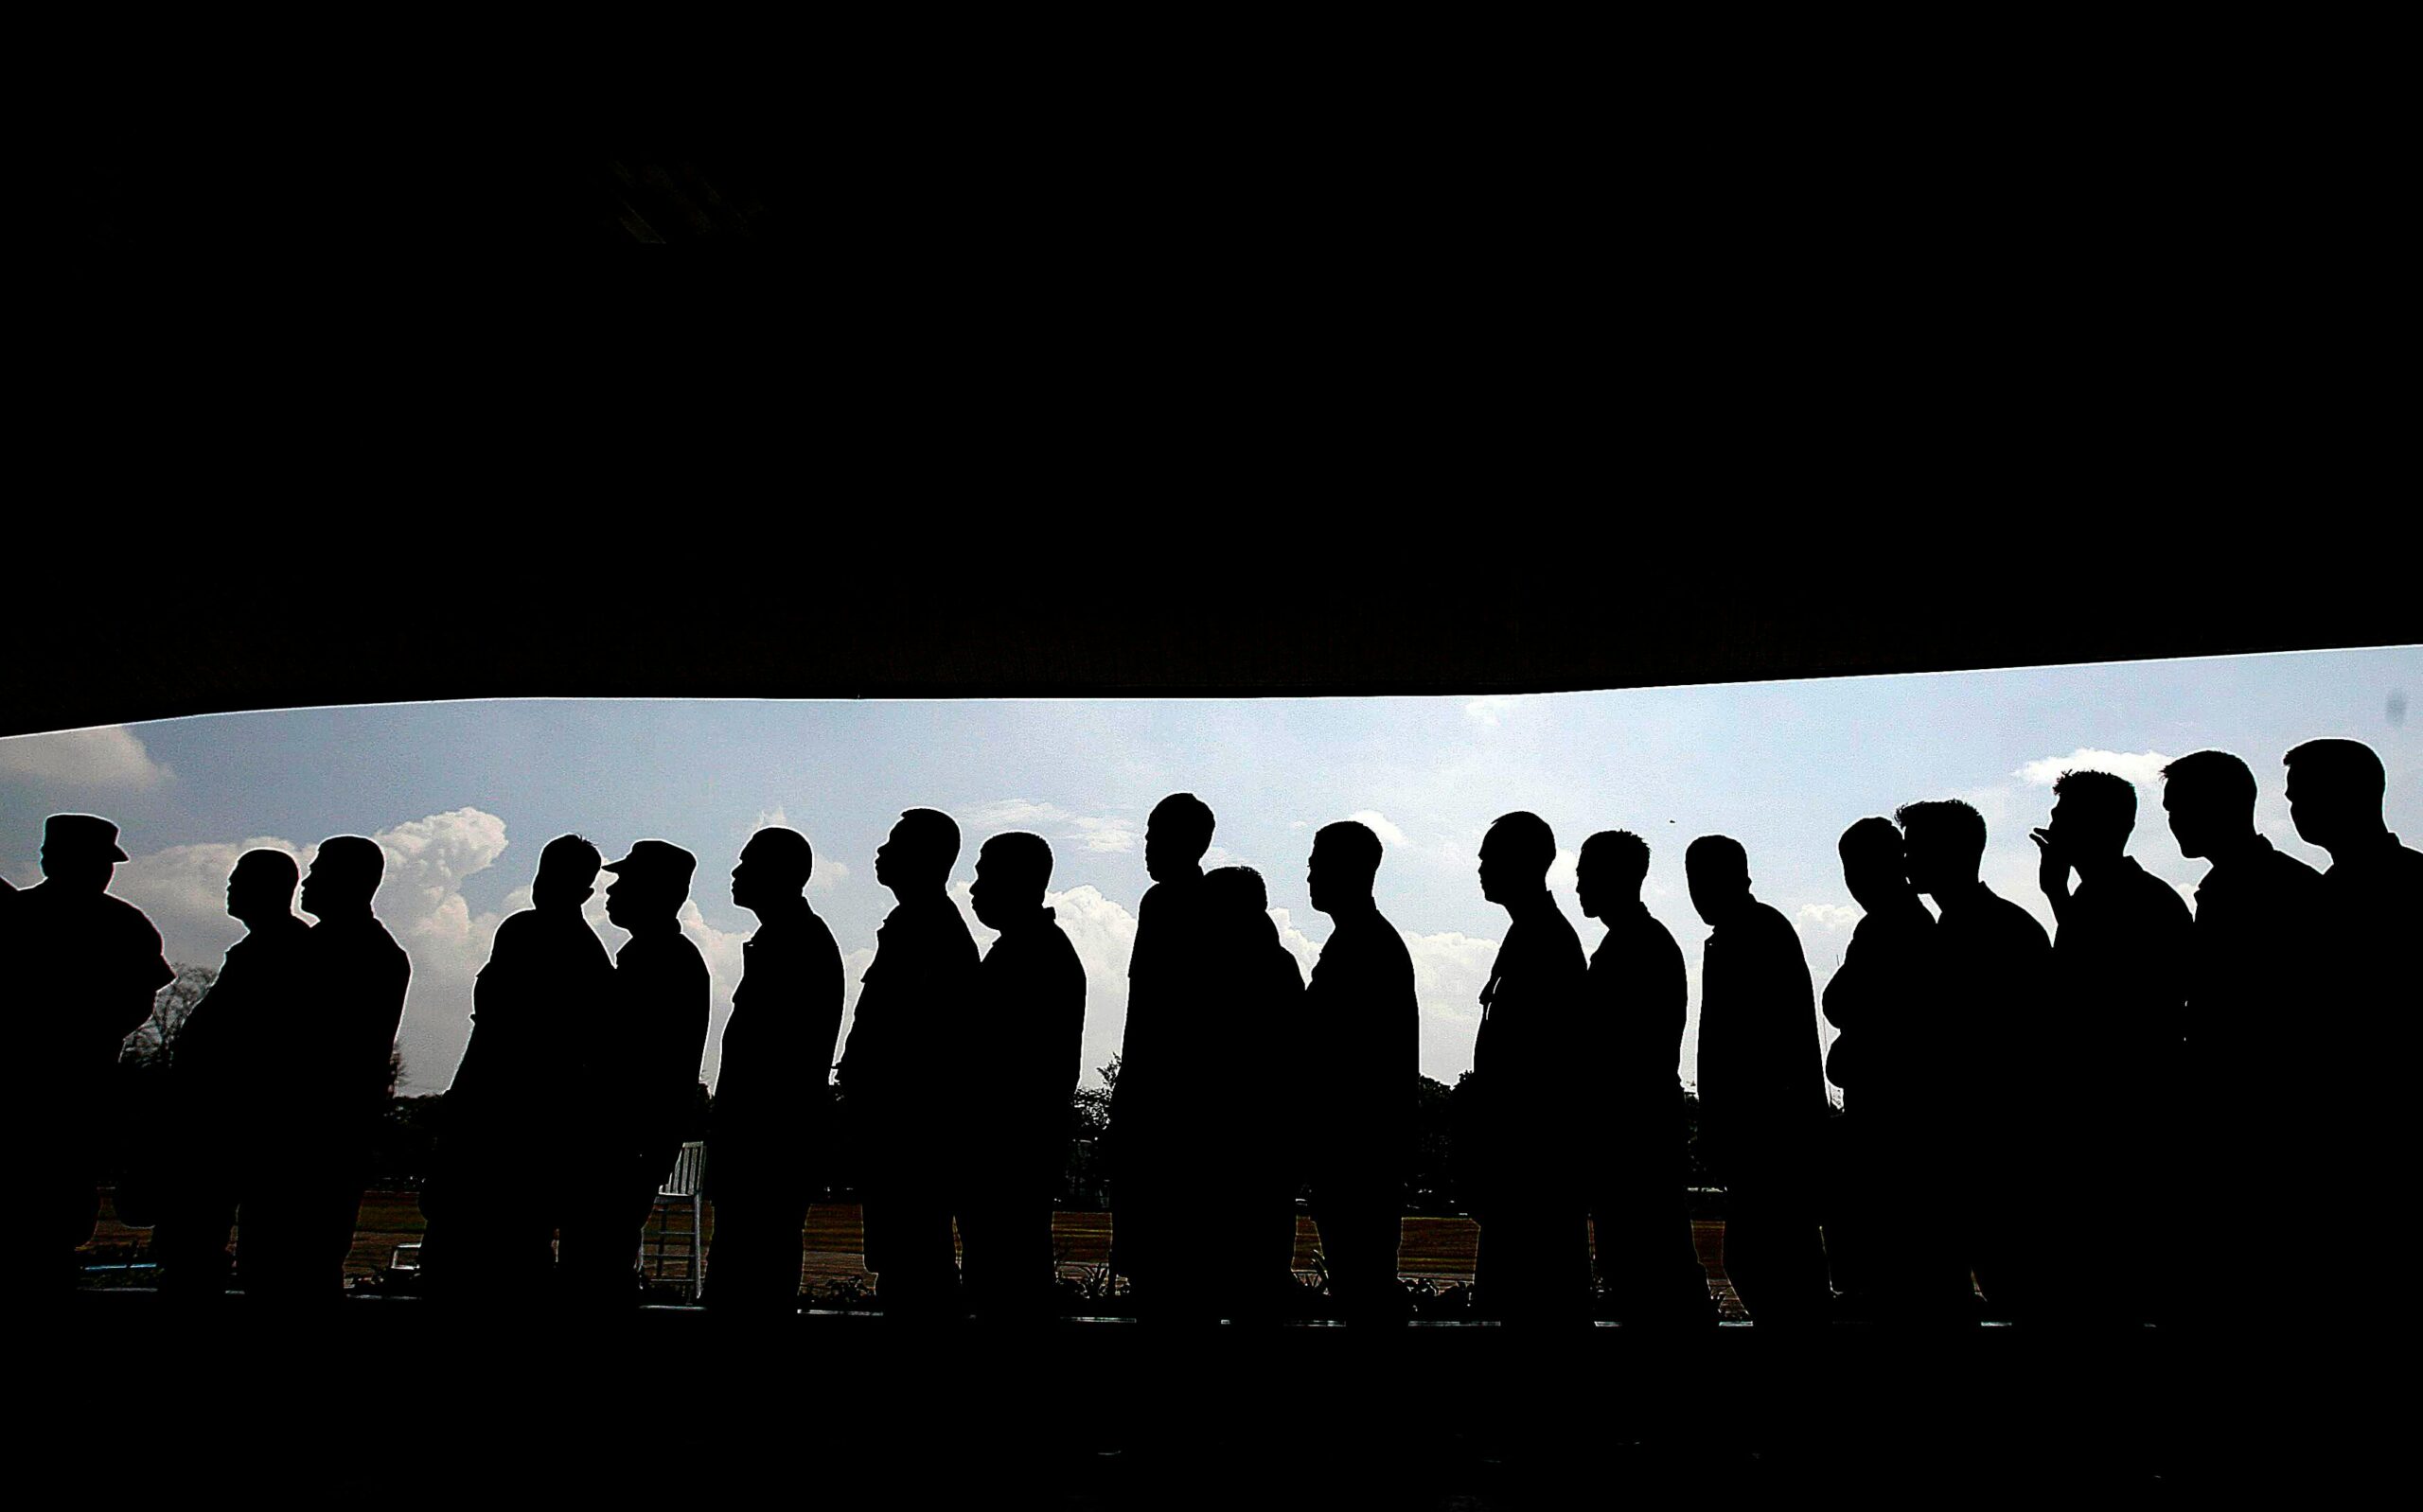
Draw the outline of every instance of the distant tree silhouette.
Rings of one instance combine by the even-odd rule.
[[[170,962],[177,976],[155,993],[150,1017],[128,1038],[121,1054],[121,1061],[143,1071],[168,1070],[174,1063],[177,1039],[193,1010],[215,983],[219,974],[217,968]]]

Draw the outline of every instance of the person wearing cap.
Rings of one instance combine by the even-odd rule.
[[[1052,1230],[1052,1199],[1067,1165],[1072,1099],[1079,1076],[1087,983],[1081,960],[1044,899],[1053,862],[1049,843],[1037,834],[1016,832],[991,836],[980,851],[969,901],[980,922],[999,933],[979,966],[976,1011],[968,1019],[959,1211],[967,1294],[979,1321],[1032,1323],[1052,1313],[1056,1284]]]
[[[167,1174],[151,1242],[163,1294],[201,1300],[223,1295],[230,1272],[230,1241],[242,1193],[263,1143],[257,1115],[278,1089],[260,1082],[264,1035],[292,1025],[304,975],[311,927],[292,912],[299,878],[296,861],[284,852],[265,849],[246,852],[232,870],[226,888],[226,912],[246,925],[246,935],[228,948],[217,976],[178,1031],[166,1082],[167,1113],[162,1156]]]
[[[109,1102],[121,1041],[148,1019],[155,993],[174,979],[158,932],[139,908],[108,893],[116,863],[127,861],[115,822],[96,816],[63,813],[46,818],[40,859],[44,880],[8,901],[6,954],[17,977],[19,1047],[27,1072],[20,1092],[30,1129],[43,1145],[30,1161],[30,1234],[4,1247],[35,1291],[70,1287],[77,1276],[76,1248],[90,1239],[97,1210],[95,1161],[115,1111]]]
[[[555,1271],[553,1241],[562,1198],[565,1129],[583,1103],[574,1048],[589,1037],[592,1016],[614,988],[613,963],[581,909],[592,896],[603,858],[596,846],[575,834],[551,839],[540,853],[530,907],[504,920],[474,986],[472,1031],[444,1101],[437,1166],[420,1199],[430,1223],[421,1256],[423,1277],[434,1294],[522,1308],[545,1293]]]
[[[715,1310],[783,1312],[796,1308],[802,1270],[802,1235],[831,1126],[829,1079],[843,1009],[844,973],[837,941],[804,894],[814,869],[807,837],[787,827],[756,831],[744,847],[730,879],[733,902],[756,915],[760,925],[743,947],[743,971],[724,1033],[708,1137],[706,1182],[715,1220],[703,1302]]]
[[[690,852],[663,840],[643,839],[622,859],[603,867],[617,879],[607,888],[608,919],[632,936],[616,954],[612,985],[596,1042],[590,1094],[600,1113],[584,1139],[561,1226],[557,1282],[568,1299],[584,1304],[628,1304],[637,1299],[636,1264],[640,1239],[661,1186],[675,1163],[698,1101],[699,1074],[710,1015],[710,980],[703,958],[681,930],[679,911],[687,899],[697,859]]]
[[[263,1026],[261,1064],[270,1091],[262,1099],[271,1119],[239,1211],[237,1265],[241,1288],[252,1300],[283,1306],[331,1301],[341,1295],[373,1142],[394,1083],[394,1050],[411,976],[410,959],[371,910],[384,870],[384,852],[375,840],[348,834],[323,840],[301,885],[300,907],[318,921],[307,937],[301,981],[285,1023]]]
[[[878,1278],[878,1301],[891,1317],[928,1319],[956,1314],[957,1274],[953,1258],[950,1122],[956,1116],[961,1032],[976,993],[978,947],[945,887],[961,844],[958,828],[948,816],[929,808],[905,811],[875,855],[875,876],[898,900],[878,931],[877,953],[864,976],[851,1033],[838,1070],[860,1155],[865,1264]]]

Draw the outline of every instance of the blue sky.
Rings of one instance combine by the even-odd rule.
[[[1505,922],[1473,878],[1478,840],[1495,814],[1528,807],[1549,820],[1565,853],[1550,880],[1590,946],[1599,936],[1570,898],[1570,855],[1595,829],[1634,828],[1654,850],[1646,901],[1682,942],[1694,980],[1705,933],[1683,889],[1682,849],[1695,835],[1723,832],[1745,844],[1757,894],[1795,920],[1822,988],[1856,920],[1832,848],[1848,822],[1919,798],[1966,797],[1989,818],[1988,883],[2043,916],[2026,829],[2043,821],[2061,765],[2103,765],[2137,781],[2142,807],[2132,853],[2160,876],[2190,889],[2203,864],[2181,859],[2159,816],[2159,761],[2213,746],[2245,756],[2263,788],[2257,822],[2283,848],[2326,865],[2295,838],[2279,794],[2280,753],[2315,734],[2364,739],[2388,765],[2390,827],[2423,844],[2415,736],[2403,704],[2423,681],[2423,650],[2411,648],[1528,696],[1271,700],[854,702],[502,701],[241,713],[0,740],[0,870],[23,886],[36,880],[42,817],[60,810],[100,812],[119,820],[130,855],[115,888],[150,912],[177,960],[214,965],[239,929],[220,912],[225,870],[253,842],[296,849],[339,832],[378,835],[391,860],[379,905],[416,965],[402,1037],[414,1090],[443,1090],[468,1030],[469,982],[550,836],[576,829],[614,854],[644,835],[674,840],[701,858],[690,927],[716,975],[717,1037],[752,918],[731,905],[725,880],[741,843],[762,822],[787,822],[810,836],[819,859],[812,898],[851,958],[852,995],[890,898],[872,879],[872,853],[902,807],[930,805],[955,814],[966,839],[954,887],[963,899],[977,843],[1000,829],[1035,829],[1054,844],[1054,902],[1088,969],[1088,1079],[1119,1045],[1146,813],[1165,792],[1192,789],[1218,815],[1214,857],[1262,869],[1283,937],[1310,965],[1329,924],[1307,905],[1302,872],[1313,829],[1360,816],[1384,836],[1378,901],[1412,947],[1423,996],[1423,1069],[1446,1081],[1469,1066],[1478,992]],[[1242,1078],[1257,1074],[1282,1031],[1245,1008],[1204,1032]]]

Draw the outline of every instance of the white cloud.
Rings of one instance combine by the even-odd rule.
[[[141,740],[123,725],[62,732],[0,738],[0,779],[18,779],[60,787],[145,792],[173,779],[174,772],[152,759]]]
[[[1452,1085],[1461,1073],[1471,1068],[1473,1049],[1481,1011],[1477,995],[1487,981],[1499,946],[1496,940],[1456,933],[1418,934],[1401,930],[1413,964],[1419,1014],[1419,1064],[1423,1073]]]
[[[1795,910],[1798,921],[1822,930],[1836,931],[1853,928],[1863,917],[1863,910],[1855,906],[1836,904],[1806,904]]]
[[[1468,702],[1464,711],[1468,718],[1486,728],[1496,728],[1505,714],[1521,705],[1524,701],[1521,697],[1510,695],[1489,695]]]
[[[2158,789],[2161,768],[2175,759],[2156,751],[2127,753],[2081,747],[2063,757],[2049,757],[2028,762],[2012,773],[2032,785],[2051,786],[2065,770],[2098,770],[2120,776],[2144,790]]]
[[[1572,891],[1578,885],[1578,852],[1560,848],[1547,873],[1547,886],[1552,890]]]
[[[1415,849],[1402,830],[1378,811],[1365,810],[1349,815],[1349,818],[1371,829],[1389,851]]]
[[[1142,834],[1135,820],[1121,817],[1075,815],[1052,803],[1006,798],[960,811],[959,818],[976,833],[971,839],[1006,830],[1029,829],[1052,840],[1070,842],[1090,853],[1130,853],[1138,847]]]

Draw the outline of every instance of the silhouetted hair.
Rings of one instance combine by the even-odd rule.
[[[1375,875],[1383,855],[1383,848],[1375,833],[1359,821],[1346,820],[1325,825],[1315,834],[1315,848],[1335,861],[1344,873],[1368,882]]]
[[[1688,846],[1685,858],[1687,873],[1694,871],[1746,879],[1748,872],[1746,852],[1739,842],[1727,836],[1717,835],[1697,837]]]
[[[1602,864],[1636,889],[1645,878],[1651,860],[1651,852],[1646,840],[1632,831],[1615,830],[1593,834],[1583,843],[1579,856],[1583,860],[1598,856]]]
[[[2368,793],[2377,800],[2385,794],[2385,769],[2377,752],[2361,742],[2344,738],[2327,737],[2308,741],[2291,748],[2284,758],[2284,765],[2292,770],[2303,769],[2310,780],[2358,795]]]
[[[603,863],[602,853],[594,844],[577,834],[568,834],[550,840],[540,851],[538,871],[539,876],[584,888],[592,887]]]
[[[758,848],[762,858],[769,865],[769,873],[780,878],[784,886],[805,887],[813,872],[813,852],[806,837],[795,830],[782,826],[766,826],[752,833],[743,849]]]
[[[1053,855],[1048,843],[1041,835],[1028,832],[1006,832],[992,836],[983,842],[980,854],[993,863],[994,872],[1004,887],[1023,894],[1030,892],[1038,897],[1047,888],[1053,868]]]
[[[1162,827],[1167,837],[1198,855],[1209,847],[1214,831],[1214,818],[1209,806],[1189,791],[1168,795],[1154,807],[1148,818],[1149,825]]]
[[[1973,860],[1981,858],[1987,842],[1987,826],[1977,809],[1958,799],[1913,802],[1897,808],[1894,818],[1907,840],[1922,843],[1921,835]]]
[[[1891,821],[1881,817],[1872,816],[1857,820],[1844,832],[1838,843],[1838,853],[1847,859],[1855,853],[1890,852],[1898,857],[1904,853],[1902,833]]]
[[[2073,811],[2091,824],[2125,837],[2132,831],[2136,813],[2136,795],[2132,784],[2115,774],[2096,770],[2081,769],[2061,772],[2052,786],[2056,797],[2067,799]]]
[[[276,874],[287,895],[291,898],[299,884],[300,869],[292,856],[285,852],[263,848],[245,852],[239,857],[234,870],[238,871],[253,870]]]
[[[2252,814],[2257,796],[2256,782],[2247,764],[2236,755],[2219,750],[2202,750],[2174,760],[2162,768],[2161,777],[2173,791],[2184,791],[2210,799],[2213,803]]]
[[[1247,866],[1229,866],[1217,869],[1206,874],[1204,885],[1206,900],[1214,910],[1263,913],[1268,908],[1266,887],[1259,871]]]
[[[911,868],[929,869],[946,873],[955,862],[961,847],[961,835],[956,822],[946,814],[931,808],[913,808],[902,812],[898,827],[901,838],[911,850]]]
[[[330,837],[323,841],[314,858],[313,870],[346,892],[358,892],[364,901],[374,894],[383,877],[384,854],[378,843],[365,837],[348,835]]]
[[[1551,828],[1542,818],[1527,811],[1515,811],[1499,816],[1492,824],[1491,832],[1502,835],[1508,850],[1507,860],[1526,870],[1544,873],[1555,860],[1556,845]]]

